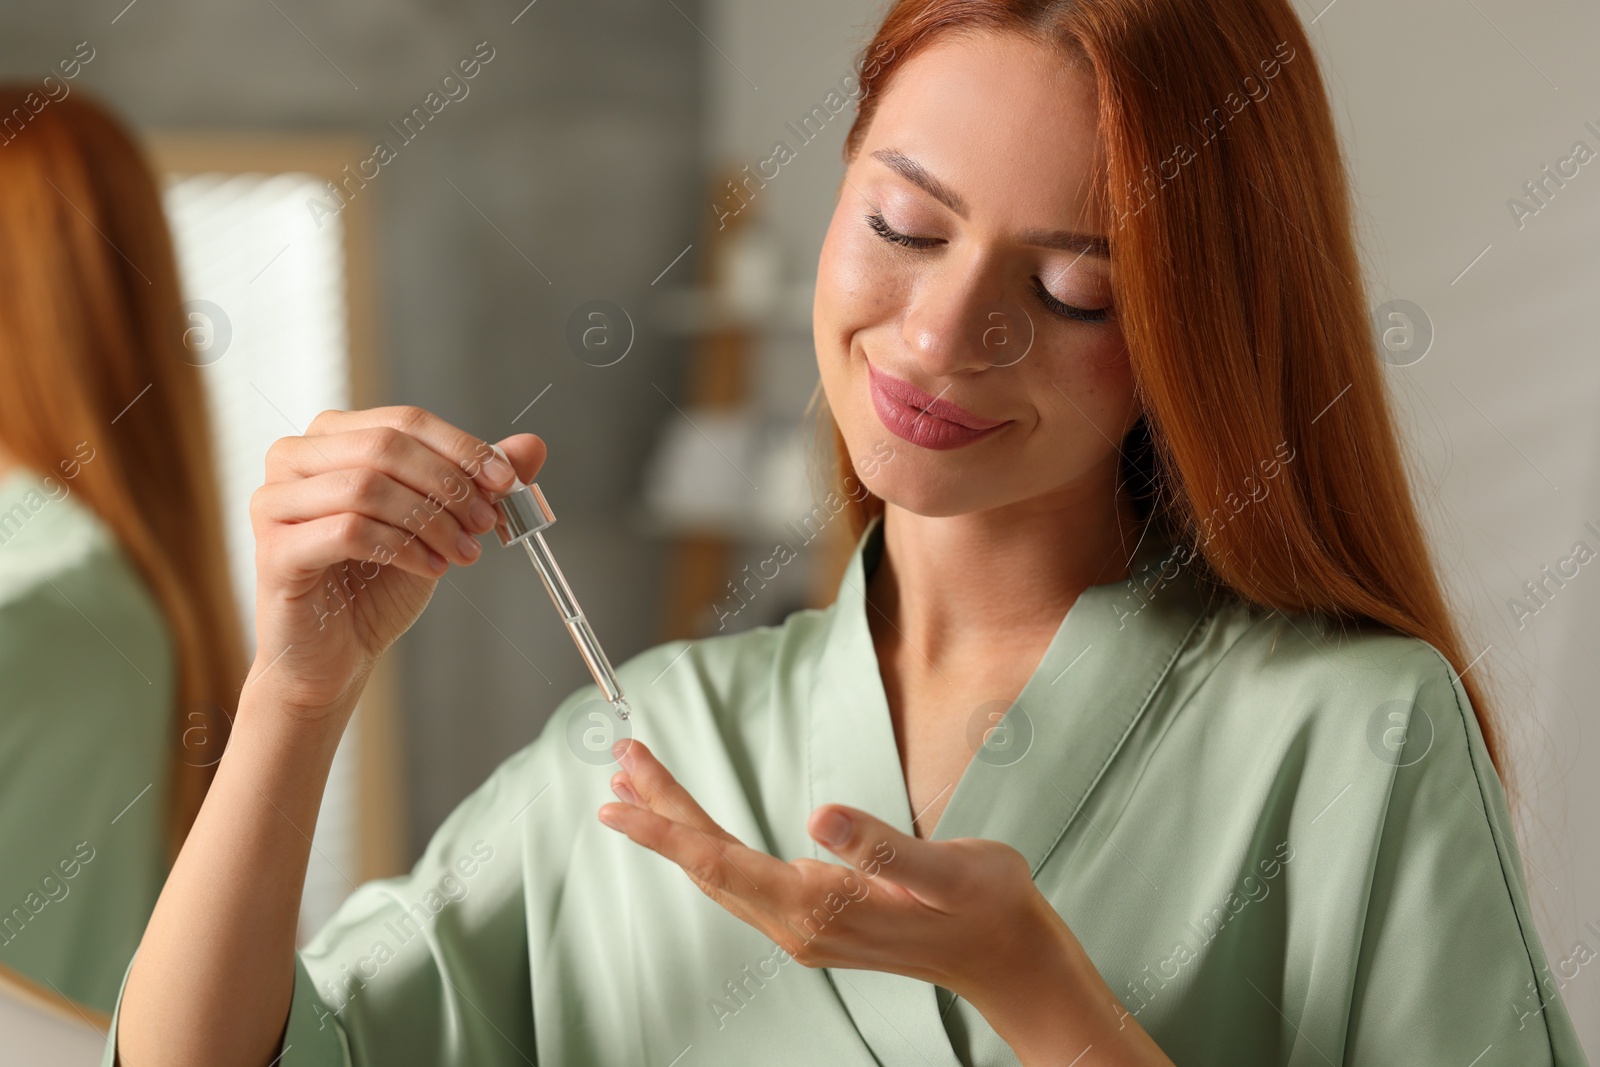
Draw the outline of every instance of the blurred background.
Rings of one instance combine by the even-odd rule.
[[[336,5],[300,0],[8,0],[0,9],[0,78],[36,81],[77,60],[71,90],[93,92],[139,128],[164,174],[194,332],[215,406],[236,583],[247,613],[254,584],[246,507],[267,445],[332,406],[415,403],[489,439],[526,429],[550,444],[540,483],[559,519],[549,540],[615,662],[668,638],[747,628],[830,598],[845,544],[807,473],[815,364],[810,335],[811,286],[853,108],[835,106],[882,6],[878,0],[534,0],[364,0]],[[1524,866],[1552,969],[1592,1059],[1600,1050],[1600,775],[1595,774],[1600,567],[1548,580],[1579,542],[1600,549],[1600,163],[1571,164],[1579,141],[1600,155],[1600,12],[1579,0],[1301,1],[1350,157],[1374,316],[1427,517],[1509,735]],[[525,561],[490,550],[477,566],[451,574],[367,698],[337,763],[306,893],[305,928],[316,928],[357,881],[406,868],[445,815],[503,759],[532,739],[560,698],[590,680]],[[731,590],[808,520],[823,535],[753,596]]]

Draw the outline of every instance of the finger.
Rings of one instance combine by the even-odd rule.
[[[850,863],[868,877],[884,877],[928,901],[948,899],[949,889],[959,872],[953,857],[947,854],[946,842],[932,842],[912,836],[861,810],[843,805],[831,804],[818,807],[808,819],[807,828],[812,837],[831,852]]]
[[[448,569],[449,563],[418,539],[410,539],[393,527],[358,514],[347,512],[302,523],[278,527],[270,539],[258,542],[258,554],[269,558],[257,561],[259,572],[280,574],[291,579],[320,579],[328,567],[354,560],[366,565],[392,565],[426,579],[436,579]]]
[[[727,906],[730,897],[758,906],[778,906],[795,877],[793,868],[774,857],[747,847],[732,837],[717,838],[687,824],[644,807],[628,803],[607,803],[598,810],[599,821],[682,867],[687,875],[712,897]]]
[[[654,812],[684,823],[704,833],[731,841],[735,839],[711,818],[643,743],[634,738],[617,742],[613,751],[643,805]]]
[[[325,411],[316,417],[306,431],[308,437],[329,435],[369,428],[389,428],[413,437],[444,458],[456,469],[462,471],[486,493],[504,491],[511,483],[513,472],[494,462],[489,443],[457,427],[436,415],[419,407],[403,405],[356,411]]]
[[[610,779],[610,786],[613,792],[622,802],[637,806],[644,806],[641,799],[633,788],[626,772],[620,770]]]
[[[443,504],[463,527],[475,533],[492,529],[496,516],[489,494],[478,487],[461,469],[414,437],[389,427],[371,426],[335,434],[280,439],[267,450],[267,483],[306,479],[329,473],[342,474],[347,491],[356,489],[353,472],[365,468],[376,470],[424,497]]]
[[[349,510],[399,529],[408,537],[419,537],[437,554],[463,566],[473,563],[481,554],[481,545],[436,498],[424,497],[374,468],[358,468],[348,471],[330,472],[302,479],[265,485],[251,498],[252,517],[278,523],[300,523]]]

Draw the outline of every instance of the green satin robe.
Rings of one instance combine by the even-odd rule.
[[[1176,554],[1145,551],[1133,581],[1089,588],[1068,611],[1037,670],[998,726],[1004,702],[972,709],[974,753],[933,836],[993,838],[1015,846],[1127,1009],[1178,1065],[1575,1066],[1585,1062],[1565,1010],[1538,990],[1554,984],[1533,925],[1500,786],[1454,674],[1426,644],[1393,635],[1344,636],[1310,618],[1270,617],[1204,594]],[[701,894],[679,868],[600,824],[617,726],[591,686],[564,700],[538,739],[503,765],[446,820],[409,876],[362,886],[299,956],[283,1064],[684,1067],[763,1064],[920,1067],[1015,1064],[1016,1059],[969,1004],[913,978],[859,970],[808,970]],[[830,609],[798,612],[776,628],[652,648],[621,668],[636,732],[729,832],[780,857],[832,859],[804,833],[805,816],[824,801],[858,806],[910,833],[911,814],[866,616],[865,580],[882,551],[881,522],[862,537]]]
[[[166,875],[168,801],[174,756],[174,668],[171,638],[162,612],[104,523],[78,499],[69,480],[23,470],[0,479],[0,964],[107,1015]]]

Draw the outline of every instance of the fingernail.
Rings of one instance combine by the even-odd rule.
[[[509,464],[496,459],[486,464],[484,470],[486,476],[494,485],[507,485],[513,480],[514,472]]]
[[[483,471],[485,475],[493,484],[500,485],[508,484],[514,480],[515,472],[504,452],[497,446],[493,446],[493,456],[484,464]]]
[[[493,508],[479,496],[473,496],[468,510],[470,522],[483,533],[494,527],[496,520],[496,514]]]
[[[481,551],[481,546],[476,539],[464,531],[460,531],[457,538],[458,548],[464,558],[470,561],[476,559]]]
[[[835,846],[843,844],[851,835],[852,823],[850,818],[838,811],[831,811],[818,820],[816,828],[816,836],[824,845]]]
[[[448,569],[449,563],[446,558],[429,548],[425,548],[430,568],[437,573],[442,574]]]
[[[635,805],[641,805],[640,797],[625,779],[619,779],[612,782],[612,790],[617,797],[625,802]]]
[[[615,743],[612,749],[613,757],[620,763],[627,764],[631,746],[631,739],[623,739]]]

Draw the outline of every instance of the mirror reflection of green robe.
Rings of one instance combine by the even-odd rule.
[[[1204,596],[1176,556],[1143,552],[1134,581],[1089,588],[1072,607],[1011,711],[1005,701],[972,709],[972,759],[933,835],[990,837],[1015,846],[1128,1011],[1179,1065],[1574,1066],[1585,1062],[1564,1007],[1538,992],[1556,987],[1532,921],[1501,788],[1455,675],[1429,646],[1382,633],[1347,637],[1311,618],[1271,617]],[[679,868],[600,824],[616,730],[593,686],[569,696],[535,742],[507,761],[446,820],[409,876],[362,886],[300,955],[283,1067],[357,1064],[694,1066],[707,1064],[944,1067],[1017,1062],[974,1009],[935,986],[882,972],[805,969],[699,892]],[[831,859],[805,833],[806,814],[825,801],[858,806],[909,832],[912,817],[867,620],[864,580],[883,549],[880,522],[858,544],[833,607],[796,613],[779,627],[650,649],[622,667],[636,732],[729,832],[780,857]]]
[[[71,479],[22,468],[0,477],[0,966],[103,1017],[113,1009],[121,980],[166,877],[169,805],[176,744],[177,667],[171,634],[161,607],[109,528],[72,488]],[[8,1061],[0,1030],[0,1064]]]

